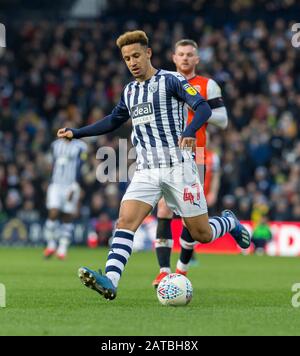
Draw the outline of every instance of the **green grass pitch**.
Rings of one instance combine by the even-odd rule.
[[[7,308],[0,308],[0,335],[118,335],[169,336],[182,335],[187,336],[210,335],[300,335],[300,308],[293,308],[291,303],[292,295],[292,285],[300,281],[299,259],[243,256],[198,255],[199,266],[191,268],[189,276],[194,288],[194,296],[192,302],[186,307],[165,307],[160,305],[151,283],[157,272],[156,256],[151,252],[134,253],[127,266],[119,287],[117,300],[107,302],[95,292],[84,287],[77,277],[77,268],[85,265],[94,269],[105,265],[107,249],[90,250],[82,248],[71,248],[67,261],[50,260],[45,262],[41,257],[42,249],[16,249],[0,248],[0,282],[6,286]],[[174,255],[172,261],[174,267],[178,255]]]

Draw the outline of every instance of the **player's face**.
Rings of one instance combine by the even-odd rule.
[[[199,56],[198,56],[196,48],[190,45],[186,45],[188,46],[179,46],[177,47],[173,56],[173,60],[176,66],[177,70],[181,73],[185,74],[189,74],[195,71],[196,66],[199,62]]]
[[[129,70],[133,76],[137,79],[143,79],[146,75],[148,71],[151,66],[150,57],[151,59],[152,52],[150,48],[147,48],[138,43],[135,44],[127,45],[122,48],[121,52],[124,60]]]

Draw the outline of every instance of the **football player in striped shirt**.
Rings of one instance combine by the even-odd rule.
[[[81,167],[87,156],[87,145],[81,140],[72,140],[58,139],[52,143],[51,150],[52,166],[53,164],[51,181],[48,187],[47,194],[47,200],[46,204],[48,211],[48,216],[44,228],[44,235],[48,245],[44,251],[44,257],[48,258],[56,254],[57,258],[63,260],[66,256],[68,247],[70,243],[74,228],[73,219],[78,207],[78,203],[80,196],[80,188],[79,183],[81,172]]]
[[[196,68],[199,62],[198,46],[195,41],[188,39],[179,40],[175,45],[175,50],[173,56],[173,60],[176,66],[176,70],[185,77],[190,84],[206,99],[212,111],[212,115],[208,120],[196,133],[196,162],[198,166],[201,180],[206,198],[210,198],[208,189],[209,181],[212,177],[205,172],[207,168],[207,163],[210,162],[211,156],[206,149],[206,131],[209,124],[213,125],[221,129],[225,129],[228,124],[228,119],[227,112],[222,97],[221,90],[217,83],[212,79],[205,77],[196,74]],[[155,247],[160,270],[152,284],[156,288],[163,277],[171,272],[170,259],[173,242],[171,228],[171,224],[173,216],[173,212],[167,205],[163,198],[158,204],[158,209],[157,213],[158,221],[157,234],[155,243]],[[184,226],[180,238],[181,252],[179,260],[177,264],[176,273],[178,273],[186,275],[189,263],[192,257],[195,244],[198,244],[193,239],[187,228]],[[193,110],[189,109],[188,116],[188,124],[192,121],[194,114]]]
[[[71,139],[105,134],[114,130],[131,118],[132,122],[132,141],[137,153],[137,168],[133,178],[121,202],[119,217],[105,269],[105,275],[82,266],[79,270],[79,276],[84,285],[95,290],[107,299],[115,299],[121,275],[132,252],[134,233],[163,196],[168,204],[178,215],[182,216],[189,231],[194,239],[202,243],[209,243],[221,237],[229,231],[242,248],[248,247],[251,239],[249,234],[232,212],[226,210],[221,217],[208,218],[206,202],[196,166],[191,151],[195,145],[197,130],[204,125],[211,115],[211,110],[205,99],[189,84],[183,76],[177,73],[154,68],[151,63],[152,52],[148,45],[147,35],[142,31],[131,31],[120,36],[117,41],[117,45],[120,49],[124,60],[135,80],[125,86],[119,102],[110,115],[92,125],[77,129],[63,128],[58,131],[58,137]],[[187,104],[195,111],[193,121],[186,127]]]

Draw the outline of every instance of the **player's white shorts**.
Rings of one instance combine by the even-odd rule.
[[[130,184],[122,200],[138,200],[150,204],[154,208],[163,195],[167,204],[176,214],[182,217],[191,217],[206,214],[208,210],[203,188],[200,182],[197,167],[194,161],[190,160],[173,167],[145,169],[136,171]]]
[[[49,185],[47,193],[47,201],[46,205],[48,210],[53,209],[57,209],[62,212],[68,214],[72,214],[76,213],[79,199],[80,197],[80,186],[76,183],[67,186],[53,183]]]

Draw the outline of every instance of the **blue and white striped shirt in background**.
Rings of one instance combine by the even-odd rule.
[[[87,146],[84,142],[80,140],[76,140],[68,141],[64,139],[58,139],[52,143],[51,148],[52,155],[53,161],[53,171],[51,181],[51,183],[62,185],[69,185],[79,181],[80,177],[80,171],[82,162],[85,158],[87,151]]]

